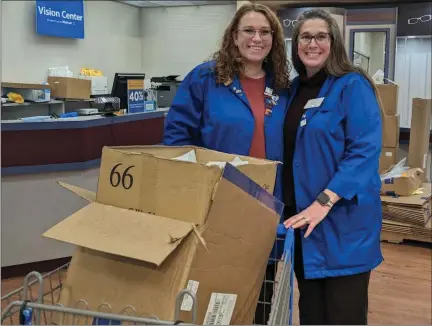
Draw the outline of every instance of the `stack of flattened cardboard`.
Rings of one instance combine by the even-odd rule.
[[[424,183],[421,188],[417,190],[416,194],[409,196],[381,196],[383,211],[382,239],[389,240],[400,242],[403,240],[413,240],[425,242],[432,242],[432,222],[431,215],[432,209],[431,183]]]
[[[276,237],[276,231],[284,205],[272,196],[278,163],[270,161],[226,154],[194,147],[143,146],[108,148],[103,149],[97,194],[69,185],[61,185],[89,201],[88,205],[45,232],[43,236],[76,245],[59,302],[64,306],[73,307],[81,300],[85,300],[90,310],[97,310],[104,301],[111,306],[113,313],[119,313],[128,305],[133,306],[137,316],[154,317],[173,322],[176,299],[180,291],[187,288],[196,294],[197,312],[196,324],[252,324],[253,318],[268,259]],[[192,322],[192,299],[187,295],[182,302],[179,318],[185,322]],[[68,324],[71,320],[61,320],[62,315],[58,320]]]
[[[383,129],[382,150],[380,158],[380,172],[387,170],[397,162],[397,156],[399,145],[400,123],[400,118],[397,113],[399,86],[395,84],[376,84],[383,111]]]

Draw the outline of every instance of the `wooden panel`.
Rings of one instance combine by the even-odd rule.
[[[385,261],[374,271],[372,271],[369,292],[369,305],[368,324],[398,325],[413,324],[431,324],[432,319],[431,307],[432,303],[431,296],[431,274],[432,270],[431,261],[432,257],[430,248],[425,248],[407,245],[402,245],[382,243],[382,248]],[[293,325],[299,325],[298,306],[298,295],[297,284],[295,287],[293,317]]]
[[[396,24],[397,16],[397,8],[374,8],[372,9],[348,9],[346,16],[347,25],[363,25],[367,24],[371,25],[380,24]]]

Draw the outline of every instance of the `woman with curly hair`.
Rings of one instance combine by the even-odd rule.
[[[164,141],[164,145],[194,145],[223,152],[281,161],[283,157],[283,129],[285,112],[287,107],[290,68],[287,57],[282,27],[277,17],[267,6],[259,4],[246,4],[239,9],[225,31],[220,48],[214,55],[211,61],[198,65],[185,77],[178,90],[166,118]],[[270,310],[270,305],[258,305],[255,323],[266,324]],[[272,296],[272,284],[264,285],[260,299],[269,302]],[[281,173],[278,172],[274,195],[282,201]],[[270,259],[266,274],[267,280],[274,280],[275,268]]]

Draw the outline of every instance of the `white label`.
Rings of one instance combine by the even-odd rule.
[[[305,119],[300,122],[300,126],[302,127],[306,125],[306,119]]]
[[[191,311],[192,309],[193,303],[193,299],[187,294],[185,294],[183,298],[183,301],[181,306],[181,310],[184,311]],[[199,282],[193,280],[189,280],[188,282],[187,289],[188,290],[196,297],[199,285]]]
[[[306,104],[304,108],[305,109],[314,108],[319,107],[322,103],[324,99],[324,97],[320,98],[318,98],[309,100]]]
[[[392,157],[392,152],[386,152],[385,155],[387,157]]]
[[[423,165],[423,169],[426,169],[427,164],[428,154],[425,154],[424,156]]]
[[[216,293],[212,293],[206,314],[204,325],[229,325],[231,320],[235,305],[237,297],[237,295],[229,294]]]

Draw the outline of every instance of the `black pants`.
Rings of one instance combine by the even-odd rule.
[[[274,283],[276,275],[276,264],[272,264],[267,266],[266,270],[265,279],[261,288],[257,307],[255,312],[255,316],[254,325],[266,325],[269,318],[271,307],[271,301],[274,291]]]
[[[294,267],[300,295],[299,300],[299,316],[301,325],[367,325],[368,301],[368,289],[370,276],[370,272],[347,276],[308,280],[304,278],[304,274],[300,233],[296,229],[295,236],[295,265]]]

